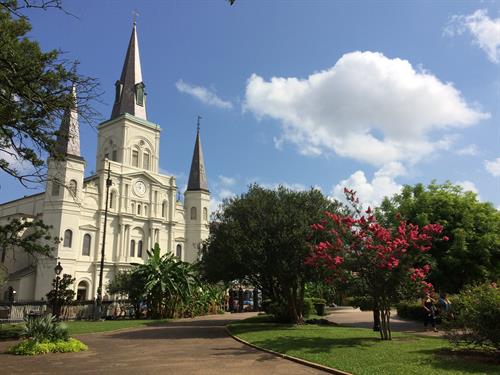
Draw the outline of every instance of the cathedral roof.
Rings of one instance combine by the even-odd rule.
[[[142,76],[139,49],[136,27],[136,23],[134,22],[132,31],[120,79],[116,83],[116,93],[111,118],[115,118],[125,113],[147,120],[144,88],[144,84],[142,80]]]
[[[198,127],[192,161],[187,189],[187,191],[204,191],[209,192],[208,187],[206,175],[205,170],[204,159],[201,145],[200,136],[200,131]]]
[[[72,91],[73,101],[73,105],[65,110],[58,134],[57,139],[57,151],[65,155],[70,155],[80,157],[80,137],[76,98],[76,89],[73,85]]]

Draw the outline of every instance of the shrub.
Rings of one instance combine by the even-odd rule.
[[[83,351],[88,349],[87,345],[84,344],[78,340],[71,338],[67,340],[46,341],[38,342],[31,339],[25,340],[8,349],[7,353],[11,354],[20,355],[35,355],[44,354],[52,352],[54,353],[57,352],[63,353],[68,352],[76,352]]]
[[[475,346],[485,346],[500,349],[500,290],[494,285],[486,283],[480,285],[468,287],[459,293],[456,297],[452,299],[450,319],[445,321],[445,328],[447,331],[447,338],[456,345],[463,344]]]
[[[50,341],[55,341],[60,340],[67,341],[69,338],[69,333],[67,327],[55,321],[55,317],[51,315],[44,315],[46,316],[34,317],[25,317],[25,327],[22,334],[35,342]]]
[[[417,301],[404,301],[396,304],[397,311],[397,315],[402,318],[406,319],[417,320],[424,320],[423,308],[422,304]]]
[[[346,298],[346,304],[355,308],[359,308],[362,311],[369,311],[373,310],[373,300],[371,297],[367,296],[358,296],[354,297],[350,297]]]

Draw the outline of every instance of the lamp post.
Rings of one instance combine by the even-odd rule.
[[[110,176],[110,163],[108,160],[108,166],[106,184],[106,192],[105,207],[104,218],[103,237],[101,253],[100,267],[98,288],[97,290],[96,307],[94,317],[95,320],[99,320],[101,318],[102,298],[102,288],[103,274],[105,251],[106,234],[107,222],[108,211],[109,199],[109,189],[112,184]]]
[[[58,296],[59,287],[60,275],[63,269],[63,268],[60,263],[61,262],[58,262],[54,269],[55,275],[56,273],[55,282],[55,294],[53,302],[53,308],[52,306],[53,314],[58,321],[59,319],[59,294]]]

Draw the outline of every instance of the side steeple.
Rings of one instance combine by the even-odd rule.
[[[205,170],[204,158],[203,155],[200,138],[200,128],[199,123],[201,118],[199,115],[198,118],[197,133],[191,166],[188,184],[187,191],[202,191],[209,192]]]
[[[71,155],[81,157],[80,152],[80,137],[76,96],[76,89],[73,84],[72,91],[73,104],[65,110],[58,134],[57,139],[57,151],[65,155]]]
[[[127,113],[142,119],[147,120],[146,109],[145,86],[142,80],[142,76],[138,41],[136,27],[136,22],[134,22],[132,31],[120,79],[115,84],[115,100],[112,112],[111,119],[115,118],[125,113]]]

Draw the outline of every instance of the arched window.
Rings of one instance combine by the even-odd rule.
[[[77,192],[77,184],[76,180],[72,179],[69,183],[69,189],[70,193],[74,196],[76,196]]]
[[[137,206],[137,214],[140,215],[142,214],[142,207],[139,203]]]
[[[117,161],[117,150],[115,149],[113,150],[112,151],[112,159],[110,160]]]
[[[139,152],[137,150],[133,150],[132,153],[132,166],[137,167],[138,167],[139,163]]]
[[[144,241],[140,240],[138,242],[138,249],[137,256],[141,258],[142,258],[143,246],[143,242]]]
[[[203,219],[204,221],[208,221],[208,211],[206,207],[204,207],[203,210]]]
[[[88,287],[88,283],[85,281],[80,281],[77,288],[77,294],[76,299],[79,301],[87,300],[88,299],[87,294],[89,288]]]
[[[130,257],[134,257],[135,255],[135,240],[131,240],[130,245]]]
[[[144,106],[144,95],[145,97],[144,87],[145,87],[143,83],[141,82],[136,84],[136,104],[140,106]]]
[[[144,210],[144,216],[147,216],[148,214],[148,206],[145,204],[143,208]]]
[[[143,167],[145,170],[149,170],[150,168],[150,154],[148,152],[144,152],[143,157]]]
[[[177,258],[182,259],[182,247],[179,243],[176,247],[176,257],[179,257]]]
[[[196,207],[192,207],[191,210],[190,216],[191,220],[196,220],[197,218],[197,212]]]
[[[82,253],[82,255],[87,256],[91,255],[90,254],[91,241],[91,237],[90,234],[85,234],[83,238]]]
[[[56,179],[55,178],[52,182],[52,196],[59,196],[60,192],[60,182]]]
[[[66,229],[64,233],[64,237],[63,246],[66,247],[71,248],[72,246],[72,232],[70,229]]]

